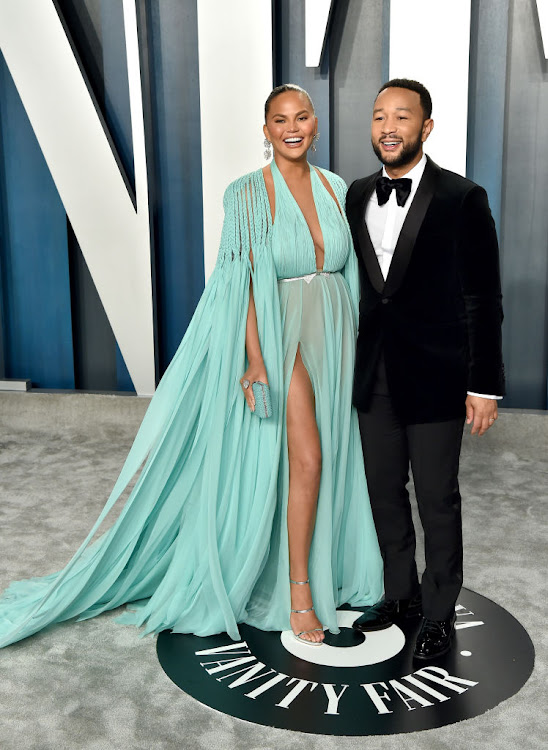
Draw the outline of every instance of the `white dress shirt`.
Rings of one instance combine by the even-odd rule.
[[[403,207],[397,204],[396,191],[392,189],[388,201],[380,207],[378,203],[376,190],[373,190],[365,211],[365,221],[379,264],[383,277],[386,281],[400,232],[419,185],[426,166],[426,156],[424,153],[421,160],[407,173],[403,177],[412,179],[411,191]],[[479,396],[484,398],[499,399],[503,397],[469,392],[468,395]],[[389,177],[384,166],[383,167],[383,176]]]
[[[394,252],[400,232],[423,175],[426,164],[426,155],[423,154],[421,160],[403,177],[412,179],[411,192],[404,206],[400,207],[397,203],[395,190],[391,191],[389,199],[384,205],[379,206],[376,191],[374,189],[366,207],[365,219],[371,239],[384,279],[386,280]],[[382,175],[389,177],[384,166]]]

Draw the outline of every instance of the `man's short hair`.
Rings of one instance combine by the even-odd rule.
[[[381,93],[385,89],[394,87],[407,89],[415,92],[419,94],[420,100],[424,115],[425,120],[431,118],[432,108],[432,100],[429,92],[424,85],[417,81],[409,79],[392,79],[381,86],[377,95]]]

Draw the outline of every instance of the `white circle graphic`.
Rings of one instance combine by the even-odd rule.
[[[282,645],[289,653],[310,663],[334,667],[360,667],[379,663],[388,660],[400,652],[405,644],[405,637],[399,626],[393,625],[387,629],[363,634],[366,638],[362,643],[355,646],[340,648],[323,643],[316,647],[302,643],[296,639],[292,631],[283,631],[280,637]],[[353,622],[363,613],[358,611],[340,610],[337,613],[337,621],[340,628],[351,628]]]

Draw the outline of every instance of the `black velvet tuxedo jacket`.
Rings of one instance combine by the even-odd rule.
[[[402,228],[385,283],[365,222],[365,210],[380,172],[355,181],[348,190],[346,208],[360,270],[361,296],[353,402],[360,411],[368,411],[381,353],[384,357],[388,388],[395,410],[403,422],[409,424],[442,421],[464,416],[466,392],[504,396],[504,374],[501,349],[502,304],[497,237],[485,190],[469,180],[439,167],[428,157],[424,173]]]

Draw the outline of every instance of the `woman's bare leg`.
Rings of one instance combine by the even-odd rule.
[[[314,394],[308,373],[302,360],[299,347],[296,357],[287,400],[287,424],[289,467],[289,491],[287,516],[289,545],[290,579],[297,581],[306,581],[308,577],[308,562],[311,542],[314,528],[321,471],[321,447],[315,415]],[[310,608],[313,604],[309,585],[291,584],[291,609],[302,610]],[[322,627],[314,611],[303,614],[291,614],[290,620],[292,629],[296,633]],[[318,631],[305,634],[301,638],[316,642],[323,640],[324,636],[323,632]]]

